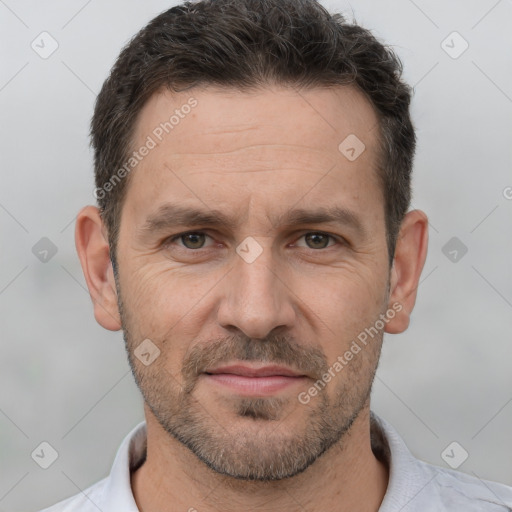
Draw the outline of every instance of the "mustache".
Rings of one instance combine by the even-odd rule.
[[[191,392],[199,376],[207,370],[233,361],[247,361],[286,365],[315,379],[319,378],[328,371],[329,366],[325,354],[319,347],[302,345],[294,342],[292,337],[285,335],[271,335],[263,339],[255,339],[239,334],[196,344],[186,353],[181,370],[185,393]]]

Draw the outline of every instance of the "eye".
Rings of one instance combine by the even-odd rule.
[[[203,249],[208,247],[205,243],[207,238],[211,239],[211,237],[205,233],[200,231],[193,231],[175,235],[167,239],[165,245],[169,245],[174,244],[179,241],[179,246],[192,251]],[[321,232],[309,232],[301,236],[299,240],[304,239],[308,248],[314,250],[325,249],[340,242],[332,235]],[[297,243],[294,245],[303,247],[305,246]],[[335,243],[329,244],[330,240]]]
[[[300,239],[304,238],[308,247],[312,249],[324,249],[328,247],[329,239],[336,242],[336,239],[331,235],[321,232],[311,232],[303,235]]]
[[[206,238],[211,238],[203,232],[199,232],[190,232],[179,234],[168,239],[167,244],[173,243],[178,240],[182,242],[185,248],[193,250],[202,249]]]

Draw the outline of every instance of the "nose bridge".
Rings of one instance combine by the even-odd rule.
[[[255,338],[263,338],[276,327],[289,326],[293,323],[294,310],[289,291],[278,274],[278,266],[274,258],[271,247],[252,237],[247,238],[236,249],[237,253],[234,266],[225,283],[226,288],[218,312],[218,321],[225,328],[229,326],[238,328],[248,336]]]

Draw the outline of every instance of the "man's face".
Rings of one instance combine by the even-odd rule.
[[[297,92],[290,88],[270,88],[251,93],[199,87],[175,95],[167,91],[154,95],[142,110],[135,132],[134,149],[141,147],[158,127],[193,96],[197,102],[134,169],[123,208],[117,252],[119,305],[130,361],[148,408],[162,427],[216,471],[238,478],[266,480],[286,478],[304,470],[345,434],[367,403],[381,348],[382,330],[341,368],[307,403],[300,399],[349,349],[354,339],[388,310],[389,273],[382,192],[376,173],[378,129],[376,116],[364,96],[350,87]],[[176,208],[199,210],[210,217],[220,213],[230,222],[181,221]],[[332,221],[291,217],[299,209],[305,214],[338,210],[342,214]],[[147,366],[133,354],[145,339],[148,360],[161,353]],[[247,376],[248,370],[264,367],[274,376]],[[296,376],[282,376],[283,370],[271,370],[270,365],[289,368]],[[364,151],[354,145],[354,134],[365,146]],[[338,147],[349,135],[348,146],[342,153]],[[219,370],[234,364],[245,368]]]

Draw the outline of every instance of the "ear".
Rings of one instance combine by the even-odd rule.
[[[106,329],[116,331],[121,329],[121,322],[118,309],[117,296],[113,271],[110,256],[108,241],[105,235],[106,231],[98,209],[93,206],[87,206],[78,213],[75,231],[75,241],[76,247],[90,295],[94,305],[94,313],[96,321]]]
[[[403,219],[397,239],[393,264],[391,271],[390,288],[388,307],[396,312],[395,316],[386,323],[385,332],[395,334],[405,331],[409,327],[410,316],[415,304],[419,281],[427,254],[428,238],[428,218],[421,210],[414,210],[407,213]]]

